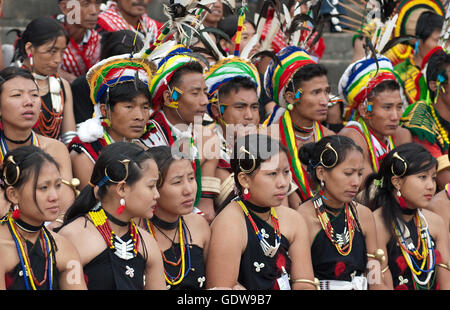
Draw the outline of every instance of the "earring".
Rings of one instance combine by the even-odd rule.
[[[19,206],[17,204],[15,205],[14,206],[12,214],[12,217],[17,220],[18,218],[19,220],[20,214]]]
[[[118,209],[117,208],[116,212],[118,215],[122,214],[125,208],[125,199],[121,198],[120,201],[120,205]]]
[[[406,202],[402,196],[400,190],[397,191],[397,196],[400,208],[403,209],[407,209],[407,206]]]
[[[320,182],[320,184],[321,188],[325,187],[325,183],[322,179]]]
[[[30,62],[30,66],[33,67],[34,63],[32,54],[30,54],[32,53],[28,54],[29,62]]]
[[[243,194],[242,198],[245,200],[249,200],[251,197],[251,195],[248,189],[246,188],[244,188]]]

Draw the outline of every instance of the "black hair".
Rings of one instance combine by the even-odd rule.
[[[25,50],[25,46],[27,42],[30,42],[34,47],[38,47],[49,42],[54,41],[55,45],[58,37],[63,36],[66,38],[66,45],[69,40],[69,36],[67,32],[60,22],[53,18],[49,17],[40,17],[31,21],[23,32],[19,32],[21,31],[17,29],[10,30],[18,33],[18,39],[15,44],[15,51],[13,61],[19,60],[20,61],[24,61],[28,56]]]
[[[223,85],[220,87],[218,92],[219,98],[223,98],[228,96],[231,93],[235,93],[239,91],[241,89],[249,90],[253,90],[257,93],[257,86],[249,77],[245,76],[237,76],[228,81]]]
[[[175,71],[169,83],[169,87],[173,89],[173,86],[178,86],[181,81],[184,74],[193,73],[198,73],[203,75],[203,68],[201,64],[199,62],[195,61],[191,61]]]
[[[327,68],[323,64],[308,64],[300,68],[294,75],[286,90],[290,91],[295,93],[301,86],[303,82],[309,81],[316,77],[327,76],[328,72]]]
[[[144,95],[151,103],[151,96],[148,85],[139,79],[136,79],[132,81],[127,81],[108,88],[100,98],[100,103],[107,104],[110,109],[113,110],[115,105],[119,102],[130,102],[134,99],[140,95]]]
[[[368,206],[372,211],[382,206],[382,216],[386,226],[392,228],[392,220],[402,217],[399,205],[394,195],[395,188],[390,179],[394,176],[399,176],[403,178],[411,175],[415,175],[437,166],[438,162],[426,148],[419,144],[413,143],[406,143],[395,148],[385,157],[381,163],[378,173],[373,173],[368,176],[366,180],[366,201],[369,201]],[[373,198],[370,200],[370,186],[376,180],[382,184],[377,186],[377,190]],[[396,153],[403,161],[393,155]]]
[[[259,134],[251,134],[244,136],[237,139],[234,145],[230,163],[231,168],[234,174],[235,185],[239,193],[242,193],[242,185],[239,183],[238,174],[242,172],[248,175],[252,175],[260,168],[261,164],[273,157],[281,152],[288,154],[286,147],[277,140],[267,135]]]
[[[430,11],[425,11],[427,12],[422,13],[419,18],[416,25],[416,38],[424,41],[428,39],[436,30],[440,32],[443,26],[444,18],[438,14],[434,12]]]
[[[448,83],[448,77],[446,71],[446,66],[450,65],[450,54],[448,54],[444,51],[438,50],[432,54],[429,58],[427,65],[426,72],[426,78],[427,84],[430,94],[431,99],[434,100],[435,92],[430,89],[429,85],[430,81],[437,81],[440,74],[444,78],[443,83]]]
[[[121,30],[113,32],[106,32],[102,34],[101,45],[102,46],[101,50],[100,59],[105,59],[113,56],[125,54],[129,53],[129,54],[137,52],[143,48],[144,44],[142,40],[138,35],[137,37],[134,31],[128,30]]]
[[[0,95],[3,89],[3,84],[9,80],[14,79],[12,78],[20,77],[31,80],[32,81],[36,83],[34,78],[32,74],[28,70],[21,68],[10,66],[12,67],[7,67],[0,71]]]
[[[327,136],[315,143],[314,142],[303,145],[300,149],[298,155],[300,160],[307,168],[308,173],[313,182],[319,185],[320,181],[316,174],[316,169],[319,165],[324,167],[325,170],[331,170],[345,160],[349,151],[354,150],[358,151],[363,155],[363,150],[349,137],[338,135],[333,135],[331,136]],[[329,143],[335,152],[327,146]]]
[[[19,189],[33,176],[33,199],[40,212],[42,213],[38,204],[36,196],[36,189],[39,176],[42,167],[45,163],[49,163],[55,165],[59,171],[59,166],[52,156],[51,156],[38,147],[32,145],[20,147],[7,153],[4,159],[1,176],[2,180],[2,185],[5,189],[10,186]],[[5,196],[8,201],[8,198],[5,190]]]
[[[91,176],[90,183],[81,192],[72,205],[67,211],[65,216],[64,223],[65,224],[78,217],[87,213],[96,205],[98,201],[94,194],[94,187],[91,185],[97,186],[104,182],[106,182],[98,188],[97,194],[100,201],[105,197],[109,186],[123,180],[130,186],[136,183],[143,176],[142,171],[142,164],[147,160],[152,158],[151,154],[147,152],[136,144],[128,142],[115,142],[103,148],[101,153],[96,162]],[[128,167],[128,173],[125,165],[120,161],[129,160]],[[110,179],[106,178],[106,172]]]
[[[173,156],[172,152],[172,148],[168,146],[157,146],[148,149],[147,152],[149,152],[156,163],[158,167],[159,175],[157,186],[159,188],[163,186],[168,171],[172,163],[180,159],[185,159],[181,157],[178,158]]]
[[[397,81],[393,80],[384,80],[372,89],[369,94],[367,98],[369,100],[371,100],[377,96],[381,93],[387,91],[399,91],[400,89],[400,85]]]

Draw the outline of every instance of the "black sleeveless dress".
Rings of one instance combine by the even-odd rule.
[[[364,236],[360,230],[358,225],[356,225],[351,252],[346,256],[342,256],[328,238],[323,228],[318,232],[313,241],[311,249],[311,253],[314,273],[315,277],[321,280],[328,280],[351,281],[353,276],[360,276],[364,274],[366,270],[367,260],[367,253],[365,240]],[[344,232],[345,222],[345,209],[335,217],[328,212],[329,219],[335,231],[338,233]]]
[[[41,246],[40,237],[34,244],[27,240],[26,241],[26,245],[28,253],[29,258],[31,263],[31,267],[34,274],[38,281],[42,281],[44,278],[46,260]],[[5,281],[7,290],[26,290],[25,280],[28,281],[24,276],[22,268],[20,261],[11,272],[5,273]],[[59,289],[58,281],[59,277],[59,273],[56,267],[56,262],[57,261],[53,260],[53,270],[52,289],[55,290]],[[49,290],[49,279],[48,276],[46,282],[41,286],[36,286],[36,290]]]
[[[291,266],[291,261],[288,255],[289,243],[285,236],[281,235],[281,241],[277,252],[272,258],[265,256],[252,225],[246,216],[247,237],[248,237],[247,245],[241,257],[239,271],[238,282],[248,290],[280,290],[278,280],[285,273],[290,274]],[[270,245],[274,245],[276,233],[273,227],[249,210],[249,212],[258,228],[267,237],[266,240]],[[282,231],[282,227],[279,229]]]
[[[121,259],[107,246],[105,250],[84,266],[84,274],[86,283],[89,290],[142,290],[144,287],[144,274],[146,263],[146,259],[138,252],[137,256],[127,260]],[[121,239],[126,242],[131,239],[129,230]]]
[[[414,280],[413,274],[406,262],[395,236],[392,236],[387,245],[388,262],[389,270],[391,271],[394,289],[399,290],[432,290],[437,289],[436,272],[436,266],[427,285],[421,285]],[[418,238],[416,224],[413,217],[409,222],[405,223],[410,233],[411,238],[414,245],[417,245]],[[421,266],[422,260],[417,260],[415,256],[411,254],[411,259],[414,260],[416,266]],[[421,272],[423,273],[421,275],[417,276],[420,281],[424,281],[427,277],[428,273]],[[435,240],[431,237],[433,248],[435,245]],[[428,265],[426,262],[424,269],[428,269]],[[422,251],[422,246],[418,250],[420,254]]]
[[[179,285],[172,286],[168,284],[168,288],[171,290],[198,290],[205,289],[206,283],[206,275],[205,266],[202,248],[194,244],[189,244],[189,252],[185,251],[185,259],[186,265],[185,276]],[[181,254],[179,243],[174,243],[172,247],[166,250],[164,255],[168,261],[175,262],[180,258]],[[177,276],[180,271],[181,263],[177,266],[173,266],[165,261],[164,264],[165,272],[172,276]]]

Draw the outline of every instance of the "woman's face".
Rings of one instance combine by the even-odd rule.
[[[333,202],[337,204],[342,204],[351,202],[357,194],[362,181],[363,171],[363,154],[357,150],[351,149],[353,150],[348,150],[344,161],[343,161],[336,166],[329,170],[325,170],[321,165],[316,170],[316,172],[318,179],[324,182],[325,186],[323,190],[325,198],[329,201],[329,203]]]
[[[16,128],[24,130],[25,129],[30,129],[37,123],[40,114],[41,102],[37,85],[33,80],[18,76],[7,81],[2,85],[2,89],[0,97],[0,110],[3,126]]]
[[[275,207],[280,206],[285,197],[289,188],[290,180],[290,168],[287,156],[285,152],[281,151],[280,152],[261,164],[260,168],[255,171],[252,175],[246,175],[243,181],[240,181],[242,188],[247,188],[251,195],[250,202],[263,207]]]
[[[36,188],[34,188],[34,173],[31,173],[28,181],[16,191],[15,199],[8,195],[13,204],[18,204],[20,212],[20,219],[32,225],[39,225],[46,221],[54,221],[58,217],[60,210],[60,199],[62,182],[59,170],[55,164],[45,161],[41,167],[37,181]],[[36,202],[34,199],[34,191],[36,196]]]
[[[137,182],[127,188],[124,199],[125,199],[126,206],[125,210],[133,217],[148,218],[152,218],[157,199],[159,198],[159,193],[157,188],[158,174],[158,168],[155,161],[152,159],[148,159],[141,164],[142,170],[141,172],[142,176]]]
[[[407,176],[401,179],[400,179],[398,188],[396,189],[400,189],[401,194],[407,205],[410,209],[419,208],[424,208],[428,207],[431,200],[435,192],[436,188],[436,166],[430,169],[416,174]],[[396,197],[397,192],[394,193]]]
[[[150,116],[150,105],[149,100],[144,94],[140,94],[131,101],[123,102],[117,102],[113,108],[107,108],[103,115],[107,117],[111,122],[111,126],[108,130],[108,132],[115,141],[131,140],[139,138],[143,135],[145,128]]]
[[[29,41],[26,45],[26,52],[33,57],[33,72],[46,76],[57,74],[57,70],[63,60],[63,57],[67,44],[66,36],[62,35],[53,40],[53,39],[39,46],[35,47]]]
[[[197,186],[194,170],[190,161],[185,159],[179,159],[181,160],[176,160],[171,163],[166,173],[163,185],[159,189],[160,193],[160,197],[157,204],[156,213],[159,217],[160,216],[165,214],[175,218],[181,215],[185,215],[192,212],[196,196]]]

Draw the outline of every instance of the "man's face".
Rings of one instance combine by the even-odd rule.
[[[137,17],[138,17],[147,12],[147,6],[148,0],[117,0],[119,10],[130,16]]]
[[[223,120],[230,125],[241,125],[245,126],[252,125],[258,125],[260,120],[259,113],[259,105],[257,93],[254,89],[249,89],[241,88],[236,91],[232,91],[228,94],[220,99],[220,105],[224,105],[225,109],[222,115]]]
[[[386,137],[394,134],[399,125],[399,122],[403,112],[403,104],[399,90],[387,90],[380,93],[370,100],[372,107],[372,112],[371,117],[367,117],[368,115],[366,111],[363,112],[363,117],[371,129],[379,136]]]
[[[95,29],[100,11],[101,0],[78,0],[80,4],[80,25],[82,28],[89,29]]]
[[[419,51],[420,55],[423,57],[424,57],[434,48],[438,45],[438,43],[440,36],[441,31],[440,30],[436,30],[430,35],[432,36],[428,37],[425,41],[420,40]],[[416,64],[419,65],[421,64]]]
[[[300,99],[300,103],[294,105],[293,113],[296,113],[300,118],[312,121],[317,121],[321,122],[326,120],[328,111],[328,104],[329,100],[330,86],[326,75],[318,76],[313,78],[308,81],[301,81],[301,88],[303,92]],[[289,103],[293,103],[295,94],[291,92],[286,92],[286,99]]]
[[[183,92],[178,101],[179,103],[178,112],[184,121],[189,124],[194,122],[194,118],[197,117],[203,118],[206,111],[206,107],[209,102],[207,95],[207,87],[204,78],[203,74],[195,72],[184,73],[177,87]]]

